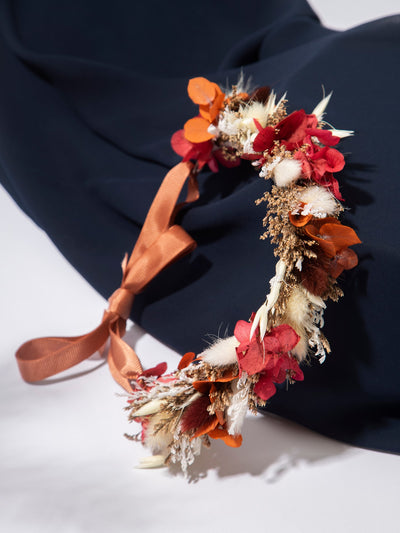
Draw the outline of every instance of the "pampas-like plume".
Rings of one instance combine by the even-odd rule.
[[[165,422],[165,414],[159,413],[149,418],[147,429],[146,427],[145,431],[144,444],[151,449],[153,453],[157,454],[161,454],[165,457],[168,453],[168,449],[173,439],[171,432],[167,432],[163,429],[157,430],[155,429]]]
[[[161,405],[161,401],[157,399],[149,401],[142,406],[136,411],[132,413],[132,417],[137,418],[152,415],[156,413],[160,410]]]
[[[275,183],[278,187],[285,187],[289,185],[300,177],[301,173],[302,167],[301,163],[295,159],[286,158],[279,162],[273,170],[273,175]]]
[[[256,101],[244,106],[241,106],[240,110],[240,114],[242,118],[242,122],[244,127],[248,128],[253,133],[258,131],[254,122],[254,118],[258,121],[263,128],[265,128],[267,122],[268,116],[268,110],[265,105],[261,102]]]
[[[284,322],[290,325],[296,332],[300,336],[300,340],[292,352],[300,361],[306,358],[309,346],[317,348],[316,356],[320,356],[323,361],[326,353],[320,338],[320,331],[319,327],[323,327],[323,311],[326,307],[324,301],[319,297],[312,294],[300,286],[296,286],[293,290],[287,302]]]
[[[240,344],[234,336],[230,337],[217,339],[214,343],[200,354],[199,355],[203,361],[213,366],[222,366],[229,365],[233,364],[237,362],[236,347]]]
[[[250,333],[250,339],[252,338],[257,327],[260,326],[260,339],[262,340],[266,333],[268,326],[267,320],[265,318],[278,300],[282,283],[284,279],[287,266],[281,258],[276,265],[276,274],[270,281],[270,292],[265,303],[260,307],[255,316],[253,322]]]
[[[291,295],[288,299],[286,307],[284,322],[292,327],[300,337],[300,339],[292,352],[300,361],[306,358],[308,350],[308,340],[307,327],[312,325],[312,319],[310,316],[310,303],[304,291],[297,285],[293,290]]]

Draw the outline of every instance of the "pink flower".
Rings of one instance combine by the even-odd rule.
[[[251,340],[250,339],[251,322],[241,321],[237,322],[234,332],[234,335],[240,343],[236,350],[240,372],[245,371],[248,375],[252,375],[274,367],[276,357],[287,353],[294,348],[299,340],[299,337],[292,327],[286,324],[281,325],[271,329],[264,337],[263,340],[260,340],[258,327]]]
[[[191,160],[197,161],[199,170],[207,163],[211,171],[218,172],[218,165],[213,153],[214,143],[210,140],[197,143],[192,142],[186,139],[184,134],[184,130],[182,129],[173,134],[171,140],[171,145],[174,151],[179,155],[183,157],[183,162]]]
[[[275,363],[273,367],[262,372],[259,380],[254,387],[254,391],[262,400],[266,401],[275,394],[276,390],[275,383],[282,383],[288,378],[292,380],[300,381],[304,380],[304,376],[302,370],[301,370],[297,361],[286,353],[275,358]]]
[[[197,162],[200,171],[206,163],[212,172],[218,172],[218,162],[224,166],[230,168],[238,166],[240,163],[240,157],[234,157],[233,152],[231,160],[225,159],[222,150],[217,150],[212,140],[197,143],[187,140],[182,129],[174,133],[171,139],[171,145],[175,152],[183,157],[183,162],[193,160]]]
[[[236,325],[234,334],[240,344],[236,349],[240,372],[244,371],[249,375],[260,373],[260,377],[254,388],[254,392],[263,400],[267,400],[276,393],[275,383],[282,383],[287,378],[299,381],[305,379],[296,359],[290,356],[289,353],[296,345],[300,338],[291,326],[284,324],[271,329],[261,342],[259,335],[259,327],[256,331],[251,340],[250,339],[251,322],[239,321]]]

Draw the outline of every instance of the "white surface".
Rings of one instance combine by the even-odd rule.
[[[68,374],[80,373],[73,379],[53,379],[50,385],[27,385],[20,379],[13,354],[20,344],[30,338],[45,335],[74,335],[88,331],[97,325],[106,303],[65,261],[43,233],[30,222],[1,189],[0,195],[2,263],[0,267],[2,339],[0,357],[2,384],[0,388],[0,530],[8,533],[161,532],[273,531],[317,533],[398,531],[399,457],[350,447],[322,437],[291,423],[272,417],[248,417],[244,429],[244,445],[236,451],[214,441],[210,450],[204,450],[186,479],[176,470],[141,471],[132,468],[147,451],[123,438],[123,433],[135,430],[127,424],[123,408],[125,403],[105,366],[99,360],[86,362]],[[148,367],[164,359],[174,369],[177,356],[135,326],[128,336]],[[311,5],[323,14],[326,23],[333,4],[337,13],[350,2],[312,1]],[[389,12],[394,3],[381,1],[373,13],[366,9],[366,20]],[[344,11],[341,15],[341,28],[364,20],[362,14],[347,23]]]
[[[361,0],[357,1],[341,0],[308,0],[308,2],[314,10],[319,16],[322,24],[330,28],[338,30],[345,30],[354,26],[384,17],[400,13],[400,0]]]

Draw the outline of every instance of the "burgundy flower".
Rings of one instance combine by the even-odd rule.
[[[340,138],[333,135],[329,131],[318,128],[318,121],[316,116],[306,114],[304,110],[298,110],[287,116],[274,127],[270,126],[263,128],[257,120],[254,121],[259,132],[253,143],[253,148],[255,152],[264,152],[272,149],[276,140],[290,151],[296,150],[305,144],[312,145],[312,137],[316,137],[321,144],[329,147],[335,145],[339,142]]]

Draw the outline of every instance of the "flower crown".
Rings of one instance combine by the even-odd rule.
[[[241,428],[247,409],[255,412],[276,393],[276,384],[284,382],[292,383],[305,379],[299,364],[312,354],[322,363],[330,350],[328,341],[321,331],[326,299],[336,300],[343,294],[336,281],[342,271],[357,266],[357,254],[349,247],[361,242],[354,230],[341,224],[338,217],[343,210],[338,182],[334,175],[345,167],[344,156],[332,146],[353,132],[328,128],[322,117],[331,95],[324,98],[309,115],[302,109],[287,115],[285,94],[278,102],[274,93],[264,86],[249,94],[241,82],[225,94],[217,84],[200,77],[189,80],[188,93],[192,101],[199,106],[199,115],[187,121],[183,129],[172,135],[171,146],[185,161],[194,160],[197,173],[206,163],[213,172],[218,172],[218,164],[229,167],[238,166],[242,159],[250,160],[262,178],[271,179],[275,184],[256,203],[267,202],[267,212],[263,222],[267,229],[261,238],[270,237],[277,257],[276,274],[270,281],[270,291],[264,303],[249,321],[238,320],[232,337],[219,339],[200,354],[188,353],[184,355],[175,373],[164,375],[160,366],[142,375],[129,399],[129,419],[142,423],[142,431],[137,437],[156,455],[142,461],[141,467],[159,466],[170,461],[179,462],[184,470],[191,464],[203,444],[208,446],[211,439],[221,439],[229,446],[236,447],[242,444]]]
[[[200,77],[189,80],[188,95],[199,108],[199,113],[172,136],[171,145],[184,160],[167,174],[151,206],[137,242],[130,257],[126,256],[122,264],[123,278],[120,286],[112,295],[100,325],[90,333],[79,337],[42,338],[28,341],[16,353],[22,377],[29,382],[41,380],[81,362],[110,341],[108,360],[111,373],[118,383],[127,390],[129,420],[141,423],[139,434],[127,438],[139,440],[153,452],[152,456],[141,461],[140,467],[155,467],[170,463],[180,463],[184,472],[199,453],[202,445],[209,446],[211,439],[222,439],[228,446],[237,447],[242,443],[241,428],[248,409],[255,412],[276,393],[276,385],[285,382],[292,384],[304,379],[301,363],[316,356],[322,364],[330,350],[329,344],[322,332],[324,310],[328,299],[336,300],[343,294],[336,281],[343,271],[355,267],[358,257],[350,247],[361,242],[354,230],[339,221],[343,201],[335,174],[344,168],[344,157],[334,146],[354,132],[334,129],[322,119],[331,95],[325,96],[309,115],[303,109],[287,114],[285,94],[277,101],[276,95],[265,86],[250,93],[242,79],[226,93],[215,83]],[[275,247],[276,267],[265,302],[249,320],[238,320],[232,337],[218,339],[200,354],[185,353],[175,372],[167,373],[165,362],[144,371],[136,354],[122,339],[134,298],[162,269],[195,247],[195,241],[173,220],[181,206],[198,199],[197,175],[206,164],[216,173],[219,164],[229,167],[240,165],[242,159],[251,161],[261,177],[273,181],[272,187],[256,203],[266,202],[267,210],[263,223],[267,229],[260,239],[270,238]],[[178,204],[179,193],[187,181],[188,189],[186,200]]]

